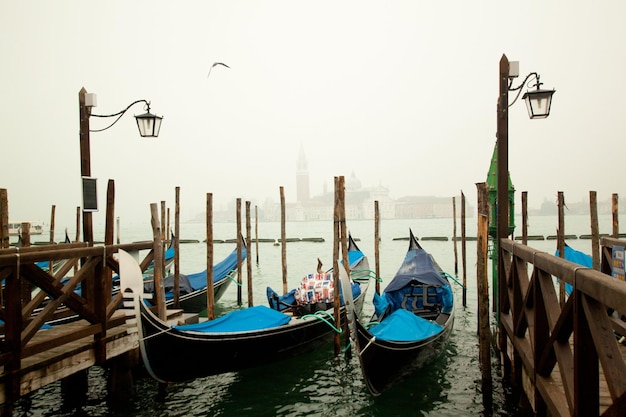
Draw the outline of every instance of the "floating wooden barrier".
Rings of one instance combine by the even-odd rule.
[[[477,241],[477,237],[475,236],[466,236],[465,239],[464,237],[465,241]],[[463,237],[457,237],[453,238],[453,241],[461,241],[463,240]]]
[[[579,235],[579,239],[592,239],[594,235],[590,234]],[[607,234],[601,234],[597,235],[601,238],[604,237],[609,237],[609,235]]]
[[[564,235],[564,239],[569,240],[576,240],[578,237],[575,235],[570,234],[568,235]],[[548,235],[546,238],[546,240],[557,240],[559,236],[555,235]]]
[[[431,241],[448,241],[449,239],[448,237],[442,236],[431,236],[427,237],[423,237],[421,238],[416,237],[416,240]],[[397,241],[408,241],[410,237],[397,237],[392,239],[392,240]]]
[[[303,238],[300,240],[307,242],[314,242],[318,243],[323,242],[326,240],[322,238],[318,238],[312,237],[314,238]]]
[[[527,235],[527,240],[534,240],[536,241],[541,240],[545,240],[544,236],[542,235],[529,235],[528,237]],[[517,236],[516,235],[515,240],[521,240],[524,238],[521,236]]]

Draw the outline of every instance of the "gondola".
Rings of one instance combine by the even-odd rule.
[[[351,307],[350,299],[346,301],[352,345],[358,357],[364,379],[370,392],[377,396],[408,375],[425,366],[443,351],[452,331],[454,320],[453,295],[447,276],[428,253],[420,246],[411,230],[409,247],[404,260],[395,276],[386,287],[382,295],[374,294],[374,314],[367,325],[362,324]],[[345,285],[345,273],[341,284]]]
[[[191,274],[181,274],[179,277],[179,303],[178,307],[189,313],[199,313],[207,308],[207,298],[206,294],[207,286],[207,269]],[[216,301],[220,299],[232,281],[236,281],[238,258],[236,247],[232,252],[221,261],[213,266],[213,283],[214,298]],[[169,274],[164,280],[165,297],[167,307],[172,307],[174,302],[174,276]],[[155,290],[153,280],[144,280],[144,293],[151,293]],[[247,254],[247,249],[245,245],[245,239],[241,236],[242,248],[241,263],[245,261]]]
[[[332,311],[323,310],[308,314],[296,309],[278,309],[260,305],[230,312],[214,320],[192,324],[171,326],[155,316],[147,306],[142,295],[143,287],[138,266],[132,257],[120,250],[120,272],[122,288],[133,290],[125,293],[125,300],[131,299],[138,325],[141,355],[148,373],[157,381],[166,383],[181,382],[201,377],[245,369],[266,364],[309,351],[327,342],[333,331],[333,318]],[[358,302],[362,297],[363,291],[354,298]],[[353,287],[359,287],[358,283],[353,283]]]

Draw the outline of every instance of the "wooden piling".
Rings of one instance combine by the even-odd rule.
[[[158,207],[156,203],[150,203],[151,215],[151,223],[153,231],[153,251],[154,255],[153,259],[154,265],[154,272],[153,276],[154,284],[154,294],[157,311],[157,316],[164,321],[166,320],[166,311],[164,286],[162,273],[163,271],[162,265],[163,261],[163,244],[161,238],[160,224],[158,211]]]
[[[454,264],[454,273],[456,278],[458,278],[458,262],[457,239],[457,223],[456,205],[456,201],[455,197],[452,197],[453,219],[453,242]],[[462,304],[465,305],[465,302]]]
[[[599,235],[598,215],[597,206],[597,196],[596,191],[589,191],[590,205],[590,218],[591,224],[592,246],[591,250],[592,256],[592,261],[593,269],[600,271],[600,258]]]
[[[282,268],[282,272],[283,294],[286,294],[288,292],[287,279],[287,274],[286,251],[286,231],[285,206],[285,202],[284,187],[280,185],[280,194],[281,216],[281,252]]]
[[[252,272],[252,258],[250,253],[251,243],[251,204],[250,200],[245,202],[246,208],[246,239],[247,255],[246,260],[247,270],[248,306],[251,307],[254,305],[253,300]]]
[[[465,197],[463,192],[461,192],[461,251],[463,278],[463,296],[462,305],[465,307],[467,304],[467,278],[466,261],[467,257],[466,248],[466,208]]]
[[[161,223],[161,228],[160,226],[161,234],[161,242],[169,240],[169,237],[167,236],[168,232],[166,228],[166,214],[167,210],[166,207],[166,203],[165,201],[161,201],[161,217],[160,215]]]
[[[54,245],[55,241],[54,231],[55,227],[55,214],[56,206],[52,204],[51,211],[50,229],[49,232],[49,243]],[[52,268],[50,267],[49,271],[52,271]]]
[[[339,259],[340,237],[340,228],[339,224],[340,220],[340,191],[339,193],[340,184],[339,177],[334,177],[334,205],[333,238],[333,258],[334,284],[334,315],[335,325],[337,329],[341,329],[340,320],[340,285],[338,277],[339,275],[338,270],[339,266],[338,257]],[[339,355],[341,351],[341,336],[337,331],[334,336],[334,350],[335,356]]]
[[[237,249],[237,303],[240,307],[243,304],[242,299],[242,266],[241,268],[242,259],[241,236],[242,236],[241,225],[241,198],[236,198],[236,221],[237,231],[236,235]]]
[[[558,192],[557,197],[558,220],[557,241],[557,245],[559,253],[559,257],[564,258],[565,245],[564,238],[565,234],[564,217],[564,207],[565,205],[563,192]],[[564,280],[559,280],[559,303],[562,309],[564,307],[566,294],[565,288],[565,284]]]
[[[380,236],[380,222],[379,203],[376,199],[374,208],[375,214],[375,239],[374,244],[375,266],[375,292],[380,295],[380,258],[379,254]]]
[[[212,193],[207,193],[206,198],[206,239],[207,249],[206,253],[207,277],[207,319],[212,321],[215,317],[215,303],[213,285],[214,276],[213,269],[214,260],[213,245],[213,198]]]
[[[528,212],[527,208],[528,206],[527,195],[527,191],[523,191],[521,195],[522,209],[522,243],[527,246],[528,238]]]
[[[486,183],[478,183],[478,211],[477,256],[477,288],[478,312],[479,354],[479,361],[481,369],[483,402],[486,409],[491,409],[493,399],[492,394],[491,359],[490,350],[489,295],[487,270],[488,256],[487,244],[488,240],[488,221],[489,213],[487,188]]]
[[[74,242],[79,242],[80,240],[80,231],[81,233],[80,222],[81,217],[80,210],[80,206],[77,206],[76,209],[76,233]]]
[[[258,226],[258,207],[259,206],[255,205],[255,249],[256,261],[257,267],[259,264],[259,247]]]
[[[179,308],[180,298],[180,188],[178,185],[175,189],[175,201],[174,224],[175,235],[173,245],[174,243],[174,299],[173,304],[175,308]]]
[[[10,240],[8,226],[9,221],[8,208],[8,193],[7,189],[0,188],[0,248],[8,248],[10,245]]]
[[[612,237],[616,239],[620,238],[619,237],[619,231],[618,208],[618,194],[613,192],[612,197]]]

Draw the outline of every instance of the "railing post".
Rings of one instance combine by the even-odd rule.
[[[574,296],[574,315],[573,319],[574,333],[573,361],[574,367],[574,416],[586,417],[599,416],[599,368],[598,355],[589,326],[583,305],[583,297],[587,296],[580,291],[578,291],[574,285],[573,293],[569,296]]]
[[[6,365],[5,370],[9,377],[6,386],[7,405],[20,397],[20,378],[18,374],[21,367],[22,343],[21,339],[22,321],[22,313],[21,315],[22,303],[20,293],[21,288],[20,275],[21,262],[19,252],[15,256],[15,266],[12,273],[6,278],[5,291],[5,335],[7,352],[10,354],[10,359]]]

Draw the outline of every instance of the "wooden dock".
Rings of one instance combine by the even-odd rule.
[[[88,324],[84,319],[75,322],[64,324],[48,329],[38,331],[31,341],[36,344],[50,346],[46,350],[25,358],[21,362],[21,367],[9,375],[5,367],[0,374],[0,404],[5,404],[10,397],[7,393],[11,379],[19,379],[19,395],[23,396],[50,383],[58,381],[97,364],[96,355],[96,342],[93,336],[86,336],[67,343],[62,343],[68,336],[80,331]],[[130,354],[136,356],[138,341],[136,325],[127,325],[125,311],[120,311],[115,313],[110,322],[110,326],[104,339],[106,356],[104,361],[109,361]]]
[[[499,326],[497,332],[497,346],[502,354],[504,375],[512,380],[513,384],[523,390],[535,414],[541,416],[626,416],[626,347],[618,342],[618,335],[626,335],[626,323],[619,318],[617,312],[626,312],[626,282],[612,277],[613,262],[611,256],[613,246],[626,247],[626,241],[606,237],[601,239],[602,267],[600,271],[579,265],[507,239],[500,239],[504,276],[499,278]],[[557,294],[555,279],[573,285],[571,295]]]

